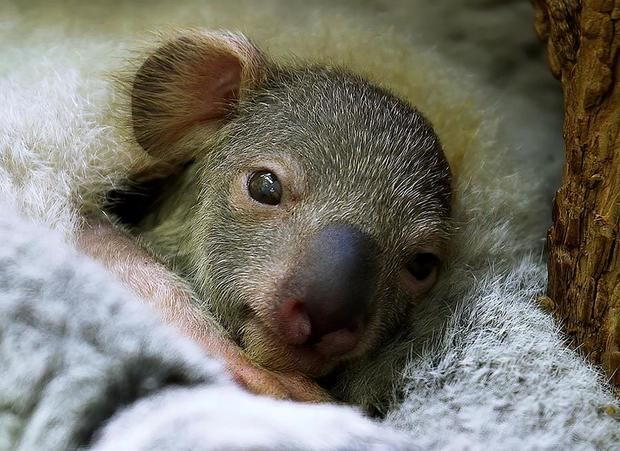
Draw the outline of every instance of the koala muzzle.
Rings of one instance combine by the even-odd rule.
[[[347,352],[357,344],[362,332],[370,303],[376,288],[378,268],[377,247],[372,237],[352,226],[341,224],[333,224],[324,228],[311,240],[302,260],[298,271],[291,281],[295,288],[292,292],[301,294],[293,299],[288,298],[281,307],[281,318],[284,334],[291,344],[317,345],[330,354],[341,354]]]

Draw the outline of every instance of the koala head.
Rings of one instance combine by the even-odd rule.
[[[400,327],[409,310],[431,289],[438,275],[450,229],[451,175],[438,138],[427,120],[409,104],[363,78],[338,68],[298,64],[287,66],[274,63],[242,35],[223,32],[186,31],[173,37],[147,58],[136,74],[131,89],[131,118],[135,139],[150,155],[174,165],[188,165],[181,183],[171,184],[156,224],[143,232],[148,242],[193,284],[208,309],[256,362],[269,368],[301,371],[312,376],[323,376],[339,364],[377,349],[383,339]]]

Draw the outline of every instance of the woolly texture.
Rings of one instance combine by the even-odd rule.
[[[436,330],[436,340],[415,347],[404,375],[406,400],[392,409],[386,421],[411,434],[409,443],[428,449],[523,449],[613,449],[619,441],[620,423],[609,413],[618,407],[599,375],[565,345],[556,324],[533,303],[545,285],[542,246],[549,216],[548,181],[556,178],[558,148],[552,146],[545,121],[548,116],[535,101],[504,95],[497,101],[498,91],[477,86],[474,78],[448,66],[435,52],[421,51],[409,37],[386,30],[363,5],[351,13],[340,4],[313,11],[291,2],[262,2],[260,10],[254,2],[184,2],[183,7],[154,1],[145,8],[131,2],[111,2],[104,6],[67,2],[62,8],[22,1],[0,5],[0,104],[0,193],[30,220],[55,229],[70,242],[81,213],[95,209],[103,191],[123,183],[126,176],[150,161],[118,128],[124,109],[104,73],[117,71],[142,30],[185,25],[241,29],[279,59],[291,53],[314,60],[336,62],[364,74],[408,99],[430,119],[444,146],[456,178],[455,217],[458,228],[448,266],[434,294],[437,304],[455,311],[445,328],[427,315],[411,319],[413,327]],[[123,361],[125,343],[149,343],[146,351],[154,367],[179,367],[181,375],[190,370],[186,385],[209,378],[196,349],[167,361],[168,346],[190,346],[173,334],[151,341],[138,316],[158,334],[159,327],[146,310],[128,306],[136,315],[125,324],[112,318],[91,318],[113,284],[109,281],[82,297],[92,278],[99,281],[101,269],[49,244],[60,240],[50,232],[26,228],[15,245],[6,246],[0,266],[9,294],[0,298],[5,311],[0,324],[2,343],[0,445],[34,449],[45,440],[46,448],[78,445],[84,437],[83,420],[93,432],[102,416],[87,394],[101,381],[93,376],[87,385],[64,386],[63,396],[45,398],[61,384],[48,374],[69,375],[73,369],[45,356],[64,352],[90,354],[89,336],[58,325],[75,324],[75,329],[89,331],[93,321],[106,322],[106,334],[118,334],[118,341],[105,339],[102,353]],[[244,403],[244,419],[223,408],[221,420],[258,438],[254,443],[245,435],[236,442],[219,442],[211,436],[191,442],[207,449],[210,443],[288,448],[292,441],[278,442],[281,422],[287,421],[300,449],[346,449],[365,437],[374,442],[377,427],[345,408],[326,407],[325,419],[342,418],[341,432],[327,422],[311,424],[321,437],[309,438],[307,418],[322,408],[269,401],[253,403],[255,398],[233,390],[208,386],[195,395]],[[182,390],[172,390],[131,406],[112,420],[101,447],[113,450],[114,440],[129,434],[144,438],[135,448],[146,449],[157,439],[181,448],[179,428],[154,428],[154,423],[186,424],[194,439],[216,414],[207,407],[180,408],[192,395]],[[41,312],[22,341],[17,341],[12,323],[22,324],[18,306],[62,312],[48,321]],[[83,272],[54,271],[55,251],[65,256],[67,265],[86,265]],[[88,357],[71,360],[79,374],[89,375],[96,364]],[[419,1],[405,11],[423,18],[426,2]],[[23,349],[30,336],[58,337]],[[154,413],[139,421],[158,402],[171,415]],[[149,366],[135,376],[139,381],[155,370]],[[478,107],[487,99],[500,113]],[[4,235],[24,225],[13,223],[0,233]],[[223,427],[212,430],[217,437],[231,433]],[[257,427],[250,427],[257,415],[266,420]],[[187,421],[187,412],[205,420]],[[167,385],[163,381],[151,388],[156,392]],[[474,6],[461,0],[464,13]],[[64,436],[49,439],[59,429]],[[515,23],[516,34],[525,24]],[[386,12],[380,21],[391,21]]]
[[[423,449],[577,449],[616,449],[620,439],[620,424],[617,406],[598,373],[567,347],[555,322],[537,308],[533,300],[543,287],[544,267],[539,258],[525,257],[505,272],[494,272],[482,277],[476,286],[466,294],[445,335],[436,346],[428,349],[410,363],[405,373],[406,387],[406,401],[388,416],[388,423],[413,433]]]
[[[64,450],[87,446],[97,441],[96,450],[245,449],[267,449],[354,450],[380,443],[392,449],[406,449],[405,437],[385,427],[371,422],[350,408],[327,405],[310,406],[250,395],[235,387],[221,372],[220,365],[206,356],[196,345],[161,323],[151,310],[115,283],[102,267],[70,250],[59,234],[21,220],[13,209],[0,201],[0,234],[3,244],[0,248],[0,450]],[[113,417],[101,439],[103,425]]]

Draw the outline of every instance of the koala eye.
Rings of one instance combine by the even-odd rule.
[[[424,281],[435,272],[440,262],[438,257],[431,253],[420,253],[415,255],[406,263],[405,267],[416,280],[421,282]]]
[[[280,203],[282,195],[282,187],[277,177],[274,173],[267,171],[260,171],[252,174],[248,181],[248,190],[251,197],[258,202],[269,205],[277,205]]]

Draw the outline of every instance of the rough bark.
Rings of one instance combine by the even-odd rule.
[[[536,30],[547,46],[549,64],[554,75],[561,81],[565,102],[564,132],[566,156],[562,185],[554,200],[553,223],[548,235],[549,254],[548,267],[549,282],[547,303],[562,321],[567,333],[585,354],[602,366],[616,386],[620,388],[620,111],[620,0],[532,0],[536,11]]]

